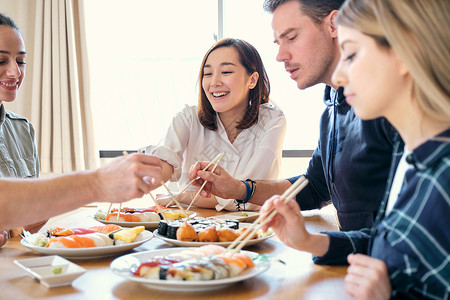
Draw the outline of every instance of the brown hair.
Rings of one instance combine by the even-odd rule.
[[[264,9],[272,14],[280,5],[292,1],[298,2],[302,13],[307,16],[316,24],[321,24],[324,18],[330,14],[334,10],[339,10],[340,6],[343,4],[344,0],[265,0],[263,6]]]
[[[259,76],[256,86],[249,91],[249,102],[247,110],[243,118],[235,128],[245,129],[250,127],[257,123],[259,114],[259,108],[261,104],[269,102],[270,86],[269,80],[261,58],[257,50],[252,45],[245,41],[239,39],[225,38],[215,43],[207,52],[203,58],[198,77],[199,83],[198,117],[203,126],[211,130],[217,130],[217,115],[207,98],[202,86],[202,81],[204,74],[204,67],[211,52],[222,47],[233,47],[238,53],[240,62],[244,67],[249,75],[258,72]]]

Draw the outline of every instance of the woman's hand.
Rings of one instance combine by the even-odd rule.
[[[266,231],[270,226],[274,231],[280,240],[290,247],[302,250],[301,245],[305,245],[305,240],[308,240],[310,234],[305,227],[304,219],[300,212],[300,208],[295,200],[289,200],[287,204],[285,204],[280,200],[280,196],[277,195],[267,200],[260,210],[261,214],[264,214],[274,209],[278,212],[262,229]]]
[[[201,192],[200,195],[206,198],[210,198],[211,194],[225,199],[245,199],[245,185],[241,181],[236,179],[231,176],[221,167],[217,166],[214,172],[208,171],[202,171],[210,162],[198,162],[192,166],[189,171],[189,180],[192,180],[198,176],[201,178],[197,180],[192,184],[198,188],[203,184],[205,180],[209,181],[207,183]]]
[[[349,254],[348,259],[349,265],[345,279],[345,288],[348,293],[357,299],[376,299],[382,300],[390,298],[392,288],[391,287],[390,281],[386,264],[381,260],[370,257],[366,255],[358,254]]]
[[[271,227],[281,241],[283,241],[286,245],[299,250],[308,252],[317,256],[323,256],[328,250],[330,241],[328,235],[322,234],[312,234],[307,231],[305,226],[305,222],[300,210],[300,208],[296,201],[291,199],[286,203],[283,202],[277,194],[265,202],[261,209],[261,214],[266,214],[273,209],[275,209],[277,213],[263,228],[264,231]]]

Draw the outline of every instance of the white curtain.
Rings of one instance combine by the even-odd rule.
[[[89,97],[89,79],[86,49],[83,9],[83,0],[36,0],[36,5],[34,45],[30,52],[33,63],[32,74],[27,74],[27,80],[32,80],[31,101],[31,120],[36,129],[38,147],[41,163],[41,172],[63,173],[78,170],[92,169],[99,166],[98,154],[94,142],[92,119]]]

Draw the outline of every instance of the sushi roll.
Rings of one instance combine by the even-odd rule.
[[[198,281],[223,279],[238,276],[249,269],[255,266],[251,258],[244,253],[227,253],[225,248],[217,245],[207,245],[202,247],[184,250],[177,253],[173,253],[168,257],[155,257],[150,260],[139,265],[136,271],[130,270],[136,276],[143,277],[151,279],[189,281]]]
[[[163,236],[167,236],[168,225],[166,221],[164,220],[160,220],[159,224],[158,225],[158,230],[157,228],[158,234],[159,234]]]
[[[176,234],[178,229],[181,225],[181,223],[177,221],[173,222],[172,221],[169,225],[168,223],[167,232],[167,238],[176,239],[177,237],[177,235]]]
[[[239,221],[231,220],[226,220],[226,226],[232,229],[238,230],[239,228]]]
[[[162,266],[160,272],[160,279],[167,280],[174,280],[193,281],[210,280],[214,278],[213,270],[203,267],[207,265],[206,263],[202,264],[199,262],[202,260],[192,259],[177,263],[170,266]]]

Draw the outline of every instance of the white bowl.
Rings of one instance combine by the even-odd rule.
[[[14,263],[23,269],[31,276],[39,280],[44,285],[48,287],[54,287],[70,285],[72,281],[86,272],[87,270],[57,255],[53,255],[51,256],[44,256],[42,257],[14,260]]]

